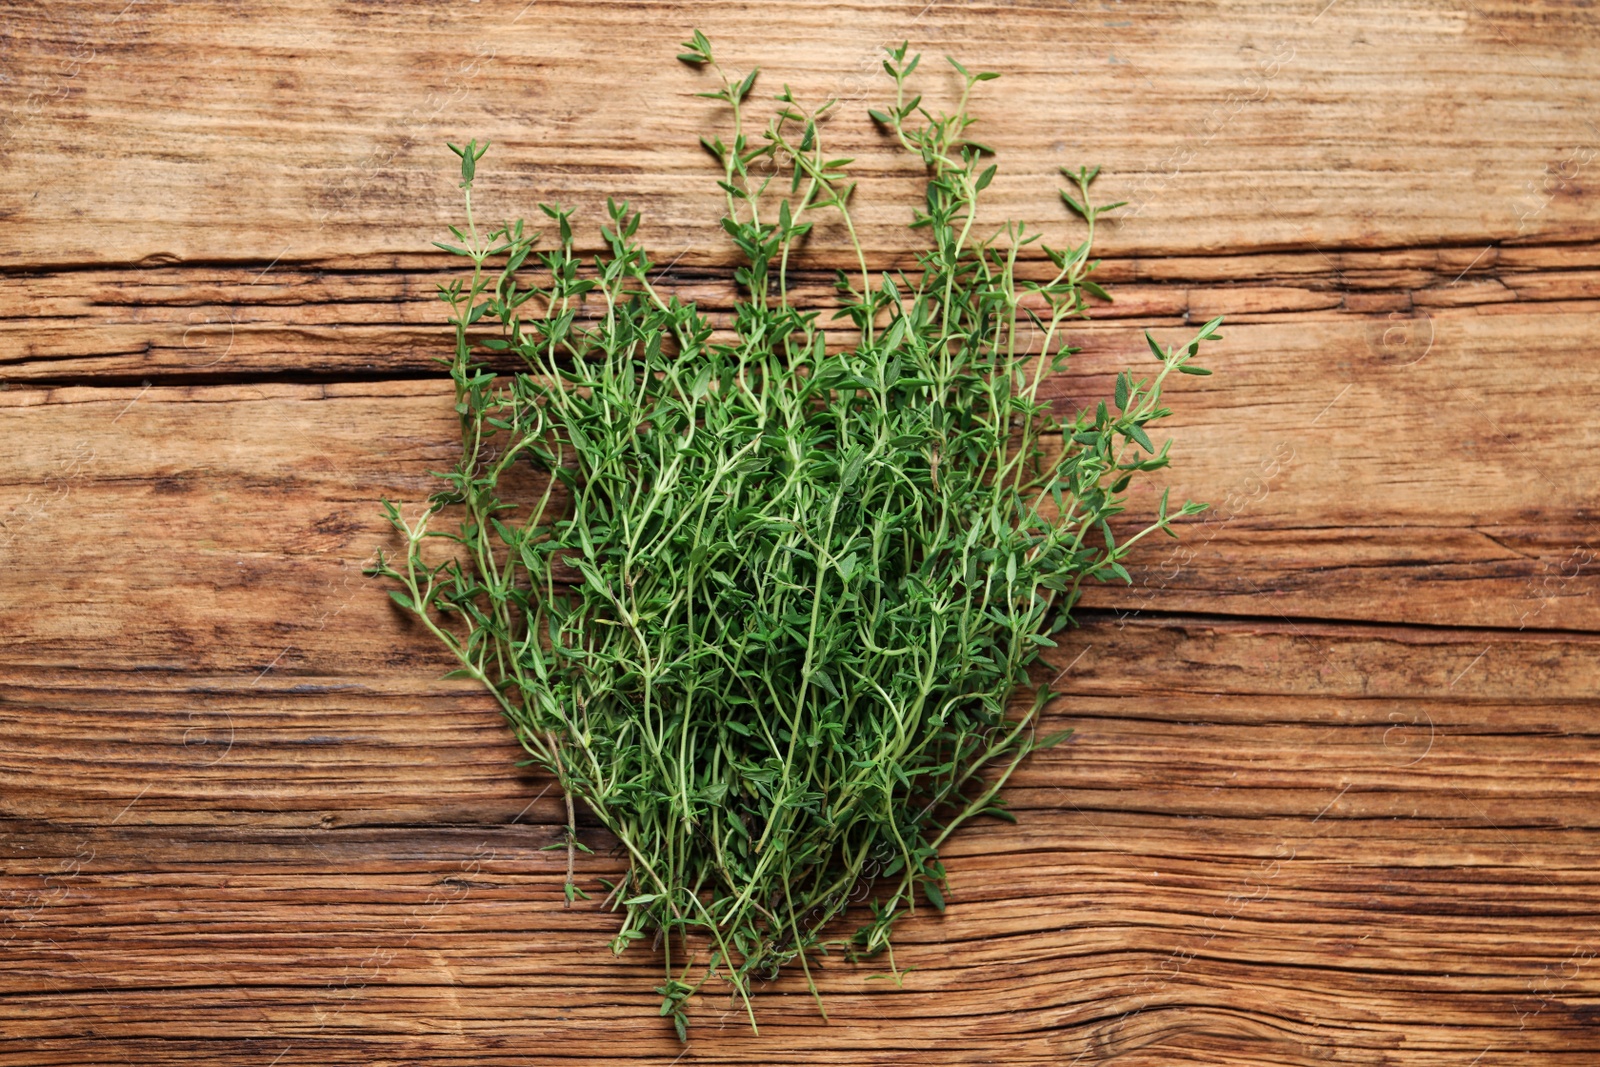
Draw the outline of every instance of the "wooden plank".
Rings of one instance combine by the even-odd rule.
[[[1109,1055],[1219,1029],[1229,1052],[1295,1062],[1381,1063],[1384,1052],[1427,1065],[1502,1048],[1516,1055],[1594,1052],[1583,1005],[1595,989],[1588,949],[1575,944],[1573,895],[1594,892],[1593,873],[1555,872],[1548,885],[1529,877],[1523,853],[1484,834],[1456,833],[1455,844],[1478,855],[1466,872],[1457,853],[1416,856],[1342,820],[1317,824],[1211,827],[1202,837],[1180,826],[1127,816],[1095,833],[1006,833],[997,853],[957,845],[951,866],[959,896],[945,916],[908,919],[896,961],[911,970],[901,988],[868,979],[873,967],[827,962],[819,970],[833,1025],[821,1025],[799,983],[784,979],[759,993],[765,1036],[753,1039],[719,997],[701,1000],[688,1056],[716,1062],[890,1062],[907,1055],[960,1064],[979,1054],[1042,1064],[1050,1056]],[[640,1025],[656,978],[647,951],[615,958],[602,946],[608,918],[588,905],[565,911],[557,901],[561,864],[512,827],[330,832],[316,838],[107,829],[76,837],[19,836],[40,863],[58,853],[78,859],[48,887],[9,945],[17,1039],[61,1042],[80,1055],[105,1055],[108,1041],[143,1043],[161,1032],[178,1054],[229,1064],[288,1049],[287,1062],[312,1058],[522,1056],[537,1043],[560,1041],[562,1058],[666,1063],[681,1052],[663,1026]],[[1135,836],[1160,854],[1129,854],[1112,835]],[[1251,988],[1278,991],[1272,1002],[1251,1001]],[[631,1034],[625,1053],[614,1038],[620,1027]]]
[[[248,266],[93,268],[0,274],[0,381],[236,380],[243,376],[371,377],[436,373],[445,310],[436,297],[437,286],[459,276],[457,264],[423,256],[358,258],[347,268],[279,261]],[[1418,361],[1438,338],[1439,321],[1457,314],[1584,312],[1600,294],[1600,245],[1537,245],[1482,254],[1482,250],[1441,247],[1398,252],[1294,253],[1104,260],[1096,275],[1112,287],[1116,302],[1095,307],[1093,320],[1077,330],[1092,350],[1114,336],[1148,327],[1177,327],[1225,314],[1230,323],[1294,323],[1337,332],[1331,343],[1359,341],[1366,355],[1397,365]],[[677,266],[659,272],[659,285],[725,322],[734,295],[726,272]],[[837,304],[830,274],[796,271],[795,299],[826,310]],[[841,345],[850,339],[839,330],[831,335]]]
[[[417,251],[458,213],[443,141],[474,136],[495,141],[480,202],[489,217],[543,198],[575,202],[593,217],[610,193],[647,206],[666,256],[727,258],[710,247],[719,199],[696,138],[719,120],[713,105],[692,97],[709,83],[670,58],[694,24],[709,32],[735,68],[764,65],[770,90],[789,82],[804,99],[843,98],[847,111],[826,130],[839,155],[858,158],[860,232],[875,253],[900,248],[917,169],[870,126],[864,108],[884,98],[880,48],[909,38],[931,58],[923,85],[930,102],[949,104],[954,76],[936,63],[944,51],[1007,76],[978,97],[984,132],[1007,165],[992,189],[994,212],[1059,226],[1058,167],[1103,164],[1105,196],[1130,200],[1129,221],[1106,235],[1110,254],[1210,254],[1224,250],[1373,248],[1600,238],[1600,220],[1579,197],[1597,135],[1583,108],[1551,105],[1584,98],[1600,45],[1580,9],[1489,0],[1462,5],[1283,2],[1220,6],[1125,2],[1114,12],[1070,5],[797,3],[723,5],[712,11],[636,1],[606,5],[496,0],[441,9],[418,0],[379,7],[295,2],[243,9],[218,2],[91,0],[63,19],[51,5],[11,5],[0,97],[5,174],[0,262],[11,265],[298,259]],[[1439,196],[1441,176],[1473,175]],[[818,243],[842,249],[838,232],[819,232]]]
[[[1600,813],[1583,808],[1593,787],[1581,778],[1593,756],[1592,659],[1597,637],[1569,635],[1177,620],[1123,622],[1110,618],[1073,635],[1041,680],[1068,666],[1069,693],[1049,714],[1095,740],[1091,757],[1080,740],[1016,779],[1018,808],[1116,810],[1136,792],[1147,809],[1188,814],[1226,814],[1293,817],[1341,787],[1352,791],[1349,804],[1374,794],[1368,815],[1474,819],[1483,813],[1460,805],[1515,803],[1526,826],[1593,826]],[[511,819],[538,793],[489,700],[469,685],[434,681],[448,665],[421,633],[408,633],[373,597],[351,604],[344,648],[296,649],[264,673],[153,666],[137,673],[13,668],[4,689],[6,814],[97,825],[116,818],[138,796],[137,812],[119,821],[319,827]],[[529,820],[559,817],[551,797],[524,814]],[[1458,793],[1435,793],[1435,773],[1451,779]],[[1275,751],[1297,752],[1294,763],[1274,771]]]
[[[1154,511],[1154,489],[1215,503],[1180,542],[1155,542],[1135,560],[1135,586],[1096,589],[1088,605],[1122,612],[1159,610],[1539,629],[1596,629],[1596,533],[1586,488],[1596,480],[1588,412],[1600,389],[1594,370],[1567,357],[1594,329],[1591,312],[1548,311],[1534,315],[1466,315],[1436,321],[1432,351],[1408,366],[1380,359],[1365,347],[1365,331],[1268,322],[1239,326],[1218,349],[1218,376],[1181,382],[1174,392],[1175,470],[1135,499],[1130,522]],[[36,663],[77,663],[84,627],[118,638],[100,654],[128,667],[178,655],[202,669],[259,670],[287,647],[343,639],[324,619],[357,595],[359,564],[387,541],[375,504],[379,496],[418,503],[433,489],[426,472],[452,463],[454,429],[442,382],[15,390],[0,393],[0,453],[6,473],[0,512],[13,589],[51,588],[63,606],[42,616],[19,599],[0,609],[14,636],[0,640]],[[1077,372],[1054,383],[1065,409],[1107,394],[1116,368],[1140,365],[1138,334],[1122,330],[1082,356]],[[255,598],[254,583],[295,590],[311,610],[287,613]],[[142,634],[123,613],[99,613],[96,597],[125,598],[137,590]],[[186,559],[176,575],[142,561],[177,551]],[[1502,368],[1514,359],[1542,370],[1509,382]],[[1566,442],[1561,454],[1538,449],[1543,440]]]

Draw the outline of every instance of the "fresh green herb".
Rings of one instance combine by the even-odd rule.
[[[703,144],[720,164],[726,233],[743,256],[731,337],[718,336],[707,316],[653,285],[635,211],[611,202],[601,253],[586,265],[576,253],[570,209],[540,205],[557,232],[544,252],[520,219],[483,232],[472,217],[472,181],[486,145],[458,145],[467,221],[442,248],[472,260],[472,278],[442,288],[457,333],[452,375],[464,456],[417,519],[384,502],[406,550],[372,570],[400,585],[393,593],[495,697],[533,763],[553,773],[568,797],[568,902],[587,895],[572,880],[574,796],[619,840],[631,863],[604,901],[622,914],[614,950],[651,937],[666,956],[661,1010],[684,1035],[689,998],[713,975],[729,983],[750,1014],[751,983],[797,961],[810,983],[811,956],[842,944],[853,957],[890,950],[891,924],[920,904],[945,909],[941,844],[976,815],[1008,816],[999,793],[1022,759],[1061,738],[1035,734],[1050,689],[1028,685],[1029,669],[1066,625],[1084,579],[1129,581],[1122,562],[1138,540],[1202,509],[1189,502],[1118,544],[1110,526],[1133,476],[1167,465],[1150,438],[1165,380],[1216,335],[1219,319],[1174,349],[1150,343],[1159,368],[1149,377],[1120,374],[1111,403],[1062,419],[1039,396],[1041,382],[1067,365],[1064,324],[1087,315],[1094,227],[1109,206],[1091,202],[1092,169],[1070,172],[1065,202],[1086,227],[1082,242],[1054,249],[1017,223],[980,235],[976,205],[995,173],[989,150],[967,137],[971,89],[996,75],[954,67],[962,90],[955,112],[934,114],[907,87],[920,57],[888,51],[895,102],[870,116],[927,167],[926,195],[910,225],[928,240],[914,272],[873,273],[852,226],[849,163],[824,151],[821,121],[835,102],[807,110],[786,87],[762,133],[752,138],[746,106],[759,74],[725,72],[698,31],[679,59],[715,71],[733,130]],[[859,269],[836,283],[852,344],[828,353],[820,310],[792,303],[788,284],[802,240],[824,213],[841,219]],[[827,937],[852,898],[868,900],[864,924],[844,943]],[[1029,281],[1017,267],[1031,258],[1048,277]],[[515,359],[525,369],[497,373],[487,361]],[[445,513],[461,516],[452,530],[432,528]]]

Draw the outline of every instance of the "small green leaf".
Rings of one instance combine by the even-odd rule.
[[[1073,735],[1074,729],[1068,728],[1055,734],[1049,735],[1032,743],[1031,749],[1035,751],[1053,747],[1065,741]]]
[[[1144,335],[1148,345],[1158,361],[1165,362],[1169,359],[1168,355],[1158,344],[1147,330]]]

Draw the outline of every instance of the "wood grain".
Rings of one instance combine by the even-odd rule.
[[[1600,1057],[1600,629],[1596,515],[1600,212],[1594,207],[1600,26],[1590,8],[1542,2],[917,3],[214,3],[0,0],[0,1013],[0,1064],[591,1063],[1588,1065]],[[694,139],[718,120],[697,76],[669,58],[696,25],[737,65],[848,105],[825,133],[860,172],[858,220],[874,268],[911,262],[905,211],[919,176],[861,116],[881,88],[876,50],[905,38],[926,52],[930,100],[950,92],[937,55],[1005,72],[978,107],[1002,162],[992,209],[1066,234],[1057,167],[1103,164],[1102,195],[1131,202],[1103,235],[1101,274],[1118,298],[1077,333],[1083,351],[1049,394],[1063,412],[1102,397],[1121,366],[1141,366],[1145,327],[1167,340],[1216,313],[1230,319],[1208,377],[1174,391],[1172,492],[1215,505],[1133,566],[1133,586],[1099,588],[1041,675],[1065,691],[1046,717],[1077,736],[1019,771],[1011,797],[1019,824],[976,827],[950,842],[951,906],[900,928],[901,986],[833,956],[820,969],[829,1022],[791,977],[760,991],[761,1037],[718,995],[699,999],[687,1049],[655,1015],[656,956],[606,950],[612,915],[561,903],[560,800],[518,757],[490,703],[358,572],[386,538],[376,499],[422,500],[454,451],[435,287],[454,267],[426,249],[457,213],[444,139],[493,138],[479,197],[491,216],[561,200],[593,221],[610,193],[639,205],[664,284],[720,315],[732,301],[713,185]],[[825,227],[812,240],[800,292],[823,308],[845,244]],[[619,869],[605,834],[585,821],[581,880]]]

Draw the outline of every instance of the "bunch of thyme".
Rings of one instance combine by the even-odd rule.
[[[631,863],[605,900],[622,914],[614,950],[651,936],[665,954],[662,1012],[685,1034],[687,999],[712,975],[726,980],[749,1012],[751,983],[796,960],[807,976],[833,922],[871,882],[867,916],[848,946],[862,956],[889,949],[891,925],[922,899],[943,910],[941,844],[975,815],[1007,816],[999,792],[1025,756],[1060,739],[1035,733],[1047,686],[1011,709],[1037,658],[1064,626],[1084,580],[1129,579],[1121,562],[1140,538],[1202,508],[1188,503],[1119,543],[1109,527],[1132,477],[1168,463],[1148,435],[1169,373],[1207,374],[1189,362],[1220,320],[1175,349],[1150,344],[1160,368],[1148,379],[1121,373],[1110,401],[1063,420],[1037,394],[1072,354],[1062,329],[1105,293],[1087,277],[1098,207],[1089,198],[1095,171],[1073,171],[1064,200],[1088,227],[1081,243],[1055,250],[1017,223],[979,237],[978,200],[996,172],[988,149],[967,138],[971,89],[996,75],[955,69],[963,87],[955,113],[933,115],[907,87],[920,57],[889,49],[894,105],[869,114],[927,167],[926,197],[910,224],[928,238],[915,272],[872,273],[851,223],[849,161],[826,156],[820,131],[833,102],[806,111],[786,87],[759,137],[748,133],[747,104],[758,74],[726,74],[698,31],[680,58],[721,78],[713,97],[731,110],[732,138],[702,141],[720,163],[726,232],[743,256],[731,340],[717,340],[706,314],[656,289],[629,205],[610,202],[602,252],[586,265],[575,250],[570,209],[541,205],[557,236],[545,252],[519,219],[483,233],[472,216],[472,179],[486,146],[458,146],[467,221],[442,248],[472,261],[471,279],[443,287],[457,341],[450,361],[464,455],[419,519],[384,503],[406,551],[372,569],[401,587],[393,592],[493,695],[533,762],[553,774],[568,797],[568,902],[584,894],[571,880],[574,796],[615,836]],[[855,343],[828,353],[818,311],[791,302],[788,276],[801,242],[822,212],[841,218],[860,270],[836,283]],[[528,465],[544,475],[538,492],[508,499],[509,474]],[[1034,245],[1053,267],[1048,281],[1025,281],[1016,267]],[[515,357],[526,369],[498,374],[490,363]],[[451,543],[447,557],[424,549],[434,537]],[[443,513],[461,516],[453,530],[432,528]],[[1030,355],[1029,324],[1043,339]]]

